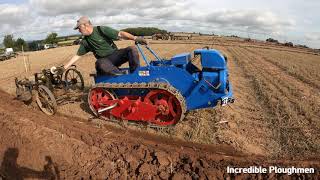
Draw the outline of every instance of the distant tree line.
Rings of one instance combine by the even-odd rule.
[[[14,35],[5,35],[3,40],[3,44],[5,47],[6,48],[12,48],[16,51],[21,51],[22,49],[27,50],[28,48],[27,44],[24,39],[20,38],[19,37],[16,41],[13,36]]]
[[[271,38],[266,39],[267,42],[277,43],[279,43],[279,41],[275,39]]]
[[[265,40],[268,42],[273,42],[271,43],[281,44],[285,46],[292,47],[309,48],[308,46],[299,44],[294,45],[292,42],[289,42],[281,43],[277,40],[272,38],[269,38]]]
[[[154,34],[160,33],[164,34],[162,33],[167,33],[167,31],[166,30],[162,30],[154,27],[138,27],[136,28],[130,28],[122,29],[122,31],[125,31],[133,35],[138,36],[152,36]]]
[[[58,34],[53,32],[53,33],[48,34],[45,40],[44,39],[44,43],[49,44],[54,44],[58,43],[58,39],[57,38]]]
[[[16,51],[22,51],[22,47],[24,51],[30,51],[39,50],[39,45],[42,44],[56,44],[58,41],[58,37],[57,39],[58,34],[56,33],[51,33],[49,34],[48,34],[45,40],[37,40],[29,42],[27,42],[22,38],[15,39],[13,35],[12,34],[6,35],[5,35],[3,40],[3,44],[5,47],[6,48],[13,48],[15,52]]]

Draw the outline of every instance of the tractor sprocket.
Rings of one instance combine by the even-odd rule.
[[[145,96],[144,101],[145,102],[156,106],[157,108],[157,114],[155,118],[152,122],[158,125],[162,126],[166,126],[176,124],[180,119],[182,114],[182,110],[179,102],[177,98],[172,94],[165,90],[160,89],[156,89],[151,91]]]

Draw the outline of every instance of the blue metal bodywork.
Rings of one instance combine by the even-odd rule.
[[[231,84],[228,80],[228,71],[225,58],[219,51],[211,49],[198,49],[194,51],[194,55],[200,57],[202,68],[201,70],[191,63],[191,54],[187,53],[179,54],[168,60],[160,59],[147,45],[146,48],[155,56],[156,60],[152,61],[148,61],[142,50],[141,46],[137,44],[137,47],[144,59],[146,66],[139,67],[132,73],[119,76],[101,76],[95,77],[95,83],[138,83],[161,82],[167,83],[179,90],[185,99],[187,105],[186,109],[189,110],[212,107],[216,106],[220,99],[221,105],[225,105],[230,102],[234,102]],[[129,92],[137,95],[145,95],[145,91],[136,91],[134,92]],[[130,93],[126,90],[118,90],[118,94]],[[120,70],[128,70],[127,68],[123,68]]]

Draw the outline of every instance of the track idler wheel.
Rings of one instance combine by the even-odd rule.
[[[173,125],[177,123],[180,119],[182,115],[182,109],[180,103],[176,97],[172,94],[165,90],[152,90],[145,96],[144,101],[145,102],[152,104],[156,106],[157,106],[157,113],[154,120],[151,122],[158,125],[163,126]]]
[[[112,93],[105,89],[100,87],[95,87],[90,90],[88,96],[88,103],[91,110],[95,116],[99,117],[99,116],[103,117],[110,118],[109,110],[110,110],[117,105],[115,104],[106,104],[111,100],[115,100],[115,98]]]
[[[44,113],[48,115],[52,115],[56,113],[57,109],[57,105],[56,100],[52,92],[47,87],[43,85],[39,85],[39,86],[35,95],[36,99],[36,101],[39,107]]]

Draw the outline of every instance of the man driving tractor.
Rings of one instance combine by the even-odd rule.
[[[90,21],[88,17],[82,16],[77,22],[76,27],[75,25],[74,30],[78,29],[80,33],[84,36],[76,55],[73,56],[70,61],[63,66],[57,67],[55,71],[60,74],[61,74],[73,64],[79,60],[81,56],[89,52],[93,52],[94,55],[97,60],[95,65],[96,69],[98,75],[119,75],[124,74],[117,68],[128,61],[129,63],[129,69],[130,73],[134,71],[139,65],[139,55],[137,50],[135,46],[130,46],[122,49],[118,49],[113,40],[123,39],[132,40],[139,44],[146,45],[147,41],[142,38],[134,36],[127,32],[123,31],[119,31],[107,26],[93,26]]]

